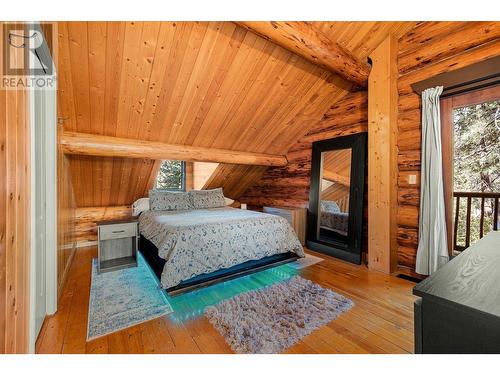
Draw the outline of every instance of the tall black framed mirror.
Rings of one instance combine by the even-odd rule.
[[[307,246],[311,249],[354,263],[360,264],[362,259],[363,213],[366,161],[367,133],[356,134],[312,143],[312,163],[307,232]]]

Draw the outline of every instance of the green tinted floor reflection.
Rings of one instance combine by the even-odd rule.
[[[167,299],[175,312],[168,315],[168,318],[175,322],[182,322],[194,318],[203,314],[204,310],[207,306],[214,305],[221,301],[232,297],[241,293],[246,292],[271,285],[278,282],[286,280],[298,273],[297,269],[285,264],[232,280],[217,284],[173,297],[167,295]]]

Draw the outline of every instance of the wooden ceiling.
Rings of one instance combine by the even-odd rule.
[[[323,174],[327,171],[341,176],[350,179],[351,165],[352,153],[351,149],[342,149],[340,150],[336,150],[328,151],[323,153]]]
[[[276,154],[285,154],[293,144],[320,120],[328,108],[347,93],[345,81],[331,73],[231,22],[60,22],[58,72],[59,76],[58,113],[65,130],[160,142]],[[83,156],[71,155],[70,164],[77,203],[80,207],[130,204],[137,198],[145,195],[152,185],[159,163],[151,160]],[[388,34],[403,35],[416,25],[411,22],[319,22],[312,25],[363,60]],[[260,173],[251,173],[248,167],[219,165],[218,178],[224,180],[221,171],[234,177],[235,184],[245,176],[252,179]]]

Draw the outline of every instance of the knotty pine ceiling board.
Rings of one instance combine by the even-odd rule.
[[[331,73],[231,22],[59,22],[58,93],[58,115],[66,130],[145,140],[247,151],[283,154],[320,120],[330,107],[347,93],[344,83]],[[71,156],[70,166],[78,206],[120,205],[132,203],[136,199],[147,194],[159,164],[149,160]],[[363,59],[390,33],[400,34],[412,28],[414,23],[388,22],[320,22],[313,25]],[[232,174],[226,181],[238,181],[238,173],[258,178],[260,169],[251,174],[247,168],[221,166],[219,172]]]

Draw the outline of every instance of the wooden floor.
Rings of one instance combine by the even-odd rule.
[[[408,353],[413,351],[413,298],[411,294],[412,282],[370,271],[364,266],[357,266],[325,256],[326,260],[301,270],[300,275],[335,291],[353,300],[355,305],[351,310],[343,314],[335,320],[317,330],[287,350],[286,353]],[[56,314],[46,319],[36,345],[37,353],[232,353],[231,349],[220,335],[203,316],[181,323],[172,321],[168,315],[91,341],[86,343],[86,337],[91,267],[91,259],[96,256],[96,247],[80,248],[75,256],[68,279],[60,297],[59,310]]]

